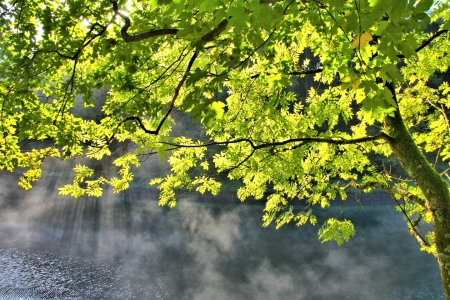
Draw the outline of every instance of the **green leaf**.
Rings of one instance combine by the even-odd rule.
[[[155,10],[158,6],[158,2],[160,1],[157,0],[150,0],[149,2],[149,6],[151,10]]]
[[[383,96],[387,103],[393,107],[397,107],[397,104],[396,104],[392,94],[390,90],[386,87],[385,86],[383,90],[381,90]]]
[[[428,12],[433,4],[434,1],[432,0],[420,0],[416,6],[415,7],[415,12]]]
[[[266,201],[262,225],[267,226],[274,220],[277,228],[293,221],[299,225],[318,222],[309,208],[326,209],[338,194],[345,200],[347,187],[369,192],[378,187],[392,190],[407,214],[429,223],[442,217],[422,204],[431,197],[445,206],[449,203],[442,183],[450,156],[450,136],[447,111],[450,107],[450,89],[447,78],[450,62],[448,33],[443,33],[416,53],[416,49],[433,36],[425,27],[432,21],[444,22],[440,28],[449,29],[450,7],[447,2],[392,0],[345,1],[201,0],[119,1],[113,5],[128,15],[116,14],[111,26],[106,26],[114,13],[109,1],[10,1],[1,5],[0,32],[0,169],[23,172],[17,183],[27,190],[43,173],[43,160],[53,173],[53,162],[47,158],[83,160],[70,174],[73,181],[59,188],[62,195],[99,197],[106,185],[117,193],[129,187],[141,162],[154,154],[170,167],[156,170],[157,178],[150,181],[160,190],[159,205],[174,207],[179,194],[189,191],[219,193],[221,181],[232,180],[240,200],[251,198]],[[352,223],[331,218],[319,230],[322,241],[335,240],[340,245],[355,233]],[[414,184],[393,177],[382,170],[397,170],[399,160],[405,165],[403,178],[415,178]],[[101,160],[111,167],[99,173],[93,160]],[[433,237],[426,235],[430,245],[421,249],[436,254]],[[377,137],[381,129],[396,141],[391,143]],[[387,83],[395,86],[395,96],[386,88]],[[431,190],[446,197],[423,195]],[[389,116],[404,124],[392,126]],[[189,60],[195,50],[195,60]]]
[[[404,42],[399,45],[399,47],[403,55],[405,55],[406,58],[410,58],[412,56],[416,56],[416,51],[414,50],[418,48],[418,44],[416,39],[412,33],[406,36]]]
[[[207,70],[203,70],[199,68],[194,69],[194,73],[191,73],[186,81],[186,85],[189,86],[193,85],[198,81],[207,75],[208,71]]]
[[[448,20],[443,24],[442,29],[445,30],[450,30],[450,20]]]
[[[230,6],[227,10],[226,12],[228,16],[233,17],[237,17],[242,15],[245,14],[245,8],[241,6]]]
[[[211,128],[215,123],[215,116],[214,112],[210,110],[206,114],[203,118],[202,120],[202,124],[207,128]]]
[[[330,218],[324,223],[322,227],[319,231],[319,238],[322,242],[326,242],[334,240],[340,246],[345,242],[347,242],[351,237],[355,235],[355,230],[353,224],[348,220],[341,221],[334,218]]]
[[[200,7],[200,12],[212,12],[219,6],[220,2],[219,0],[206,0],[201,3],[199,9]]]
[[[403,81],[403,77],[400,73],[398,69],[395,65],[390,64],[383,67],[385,68],[386,73],[394,83],[401,82]]]
[[[408,1],[406,0],[395,0],[391,2],[392,8],[390,15],[390,20],[393,22],[398,22],[398,21],[401,17],[403,13],[407,8],[407,5]]]
[[[224,111],[225,103],[217,101],[215,101],[211,103],[210,108],[212,112],[213,110],[216,119],[221,120],[219,119],[223,119],[224,113]]]

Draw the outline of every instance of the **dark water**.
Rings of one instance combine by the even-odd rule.
[[[0,299],[11,299],[244,299],[444,299],[437,264],[433,257],[419,251],[419,245],[407,232],[405,221],[391,204],[369,204],[346,206],[345,217],[354,220],[357,235],[341,248],[332,243],[321,244],[317,238],[318,227],[307,226],[303,228],[287,226],[278,230],[261,227],[262,206],[199,202],[189,195],[181,199],[177,207],[171,210],[157,206],[155,191],[146,188],[136,189],[117,195],[108,192],[101,199],[89,198],[73,199],[56,196],[53,180],[46,180],[30,192],[18,191],[12,177],[2,176],[0,194]],[[335,217],[340,210],[336,207],[325,213]]]

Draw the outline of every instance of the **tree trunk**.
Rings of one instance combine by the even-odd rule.
[[[438,262],[446,299],[450,300],[450,197],[449,188],[447,184],[427,160],[414,141],[402,118],[401,114],[397,111],[394,117],[387,117],[385,120],[385,129],[390,137],[389,142],[391,148],[396,156],[425,196],[427,209],[432,212],[434,219],[434,234],[436,246],[436,258]]]

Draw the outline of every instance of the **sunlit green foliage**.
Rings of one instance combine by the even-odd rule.
[[[349,221],[344,219],[343,221],[333,218],[327,220],[319,231],[319,235],[321,239],[325,242],[332,240],[336,241],[338,245],[342,245],[344,242],[349,240],[349,238],[355,234],[354,225]]]
[[[401,114],[421,151],[430,153],[435,167],[445,165],[450,157],[449,129],[450,87],[446,80],[435,86],[429,84],[429,78],[447,70],[450,63],[449,49],[450,9],[446,1],[419,0],[280,0],[100,1],[82,0],[60,1],[9,1],[0,3],[0,169],[27,168],[18,185],[28,189],[41,174],[42,160],[46,157],[65,159],[83,157],[100,161],[111,155],[114,142],[131,142],[134,151],[115,158],[111,173],[100,175],[82,164],[76,165],[73,183],[60,188],[60,194],[74,196],[100,196],[105,185],[111,185],[115,193],[127,189],[133,178],[133,168],[139,167],[141,158],[157,152],[171,167],[171,173],[164,177],[151,179],[150,184],[157,185],[160,192],[160,205],[176,206],[176,190],[185,189],[219,194],[223,173],[228,179],[243,181],[237,192],[238,199],[265,199],[263,226],[276,222],[277,227],[293,222],[300,226],[306,223],[316,224],[315,209],[329,207],[338,196],[344,202],[349,188],[369,192],[375,189],[385,189],[395,195],[400,209],[407,217],[433,223],[434,216],[419,183],[402,178],[387,165],[375,160],[373,156],[391,157],[384,163],[394,162],[386,120],[399,118]],[[208,141],[170,135],[173,110],[185,111],[204,126]],[[323,241],[334,240],[340,245],[355,233],[351,222],[337,217],[326,221],[318,233]],[[75,100],[80,98],[85,108],[95,105],[91,92],[100,88],[108,88],[108,96],[100,120],[87,120],[73,111]],[[305,99],[299,98],[294,88],[306,76],[314,76],[315,82]],[[423,248],[433,253],[434,238],[429,235],[421,240]],[[41,141],[52,144],[47,148],[29,149],[26,141]],[[438,30],[428,33],[425,28],[432,22],[437,22]],[[415,220],[409,220],[411,234],[418,236]],[[305,52],[312,53],[313,59],[301,59]],[[213,154],[207,154],[211,146],[215,146]],[[447,170],[439,170],[444,178]],[[296,202],[304,206],[294,209]]]

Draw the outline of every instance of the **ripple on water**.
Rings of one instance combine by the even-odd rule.
[[[49,251],[24,251],[14,248],[0,249],[0,299],[115,299],[164,299],[164,292],[157,287],[145,287],[133,282],[131,274],[122,266],[121,261],[113,263],[95,263],[86,259],[67,256],[63,257]]]

